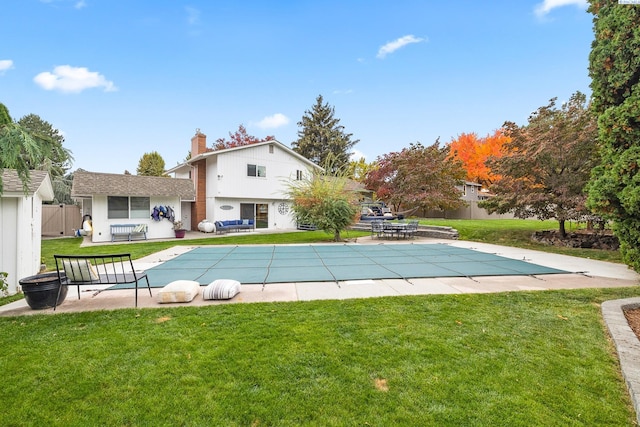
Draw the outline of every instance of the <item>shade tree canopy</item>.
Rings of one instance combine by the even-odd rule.
[[[142,157],[140,158],[137,169],[137,175],[144,176],[157,176],[159,177],[166,176],[165,171],[165,162],[161,155],[156,151],[148,153],[144,153]]]
[[[264,138],[259,138],[248,134],[248,133],[244,125],[240,124],[237,131],[233,133],[229,132],[229,138],[218,138],[212,146],[213,151],[219,150],[247,145],[267,141],[274,140],[275,136],[268,136]]]
[[[460,192],[456,187],[464,182],[466,174],[460,161],[450,157],[448,146],[441,147],[438,140],[434,144],[425,147],[420,142],[414,143],[399,152],[394,152],[378,157],[376,167],[368,173],[365,182],[367,188],[375,192],[377,197],[398,211],[402,209],[443,210],[459,208],[465,204],[460,197]]]
[[[520,126],[512,122],[504,122],[504,133],[510,140],[504,144],[502,156],[489,161],[491,170],[501,177],[489,188],[496,196],[479,204],[490,212],[506,213],[513,212],[516,217],[523,218],[536,217],[543,220],[550,219],[558,220],[561,234],[565,235],[565,221],[582,219],[588,212],[585,205],[586,197],[584,190],[592,168],[598,163],[596,120],[590,109],[584,94],[577,92],[558,109],[556,105],[556,98],[551,99],[547,105],[539,108],[530,116],[526,125]]]
[[[494,133],[481,138],[475,133],[463,133],[449,143],[450,155],[455,159],[460,160],[467,174],[466,180],[478,183],[484,186],[488,186],[499,178],[491,169],[488,162],[490,158],[498,158],[502,156],[502,146],[510,140],[504,133],[503,129],[498,129]]]

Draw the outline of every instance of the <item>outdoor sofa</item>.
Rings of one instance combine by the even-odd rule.
[[[215,221],[214,223],[216,232],[221,233],[230,231],[251,230],[255,229],[255,223],[253,219],[245,219],[243,220],[233,220]]]

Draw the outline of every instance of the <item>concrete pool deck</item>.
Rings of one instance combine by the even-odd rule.
[[[200,294],[191,303],[159,304],[154,296],[150,296],[146,289],[138,289],[138,308],[196,306],[238,303],[322,300],[429,294],[483,293],[512,291],[637,286],[640,282],[640,275],[629,269],[625,265],[516,248],[466,241],[421,238],[410,242],[414,244],[430,244],[439,243],[493,254],[571,272],[567,274],[549,274],[533,276],[485,276],[469,278],[463,277],[359,280],[332,282],[302,282],[258,284],[243,284],[241,292],[231,300],[216,301],[204,300]],[[70,286],[66,300],[57,308],[56,313],[134,308],[134,290],[113,290],[103,291],[105,287],[81,286],[81,299],[77,299],[77,288]],[[192,245],[174,247],[134,261],[135,269],[146,270],[199,246]],[[0,316],[12,316],[54,313],[53,309],[32,310],[23,299],[0,307]],[[351,244],[362,245],[391,245],[408,241],[389,241],[364,237]],[[152,288],[152,292],[157,292],[159,288]]]

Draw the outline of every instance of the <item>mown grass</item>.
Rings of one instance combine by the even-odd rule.
[[[558,229],[558,222],[554,220],[545,221],[512,219],[498,220],[460,220],[438,219],[423,219],[419,223],[432,225],[449,226],[458,230],[461,240],[475,241],[542,251],[618,263],[622,263],[622,259],[619,251],[615,251],[561,247],[551,246],[538,243],[531,240],[532,233],[537,231]],[[580,228],[581,224],[569,223],[567,227],[567,231]]]
[[[239,304],[199,307],[166,308],[0,318],[3,375],[1,425],[261,425],[379,425],[448,425],[452,426],[523,425],[563,425],[616,426],[633,425],[635,418],[600,318],[599,305],[601,301],[638,295],[634,288],[464,295],[416,296],[339,301]]]

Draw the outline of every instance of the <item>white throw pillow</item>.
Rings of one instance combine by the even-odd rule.
[[[217,279],[204,288],[203,293],[203,299],[207,300],[230,299],[239,293],[241,289],[241,285],[238,281],[231,279]]]
[[[200,285],[198,282],[189,280],[178,280],[170,283],[165,286],[157,293],[158,301],[160,303],[167,303],[190,302],[198,295],[200,289]]]
[[[99,274],[89,260],[69,260],[67,261],[63,261],[63,268],[69,281],[76,282],[87,282],[99,280]]]

